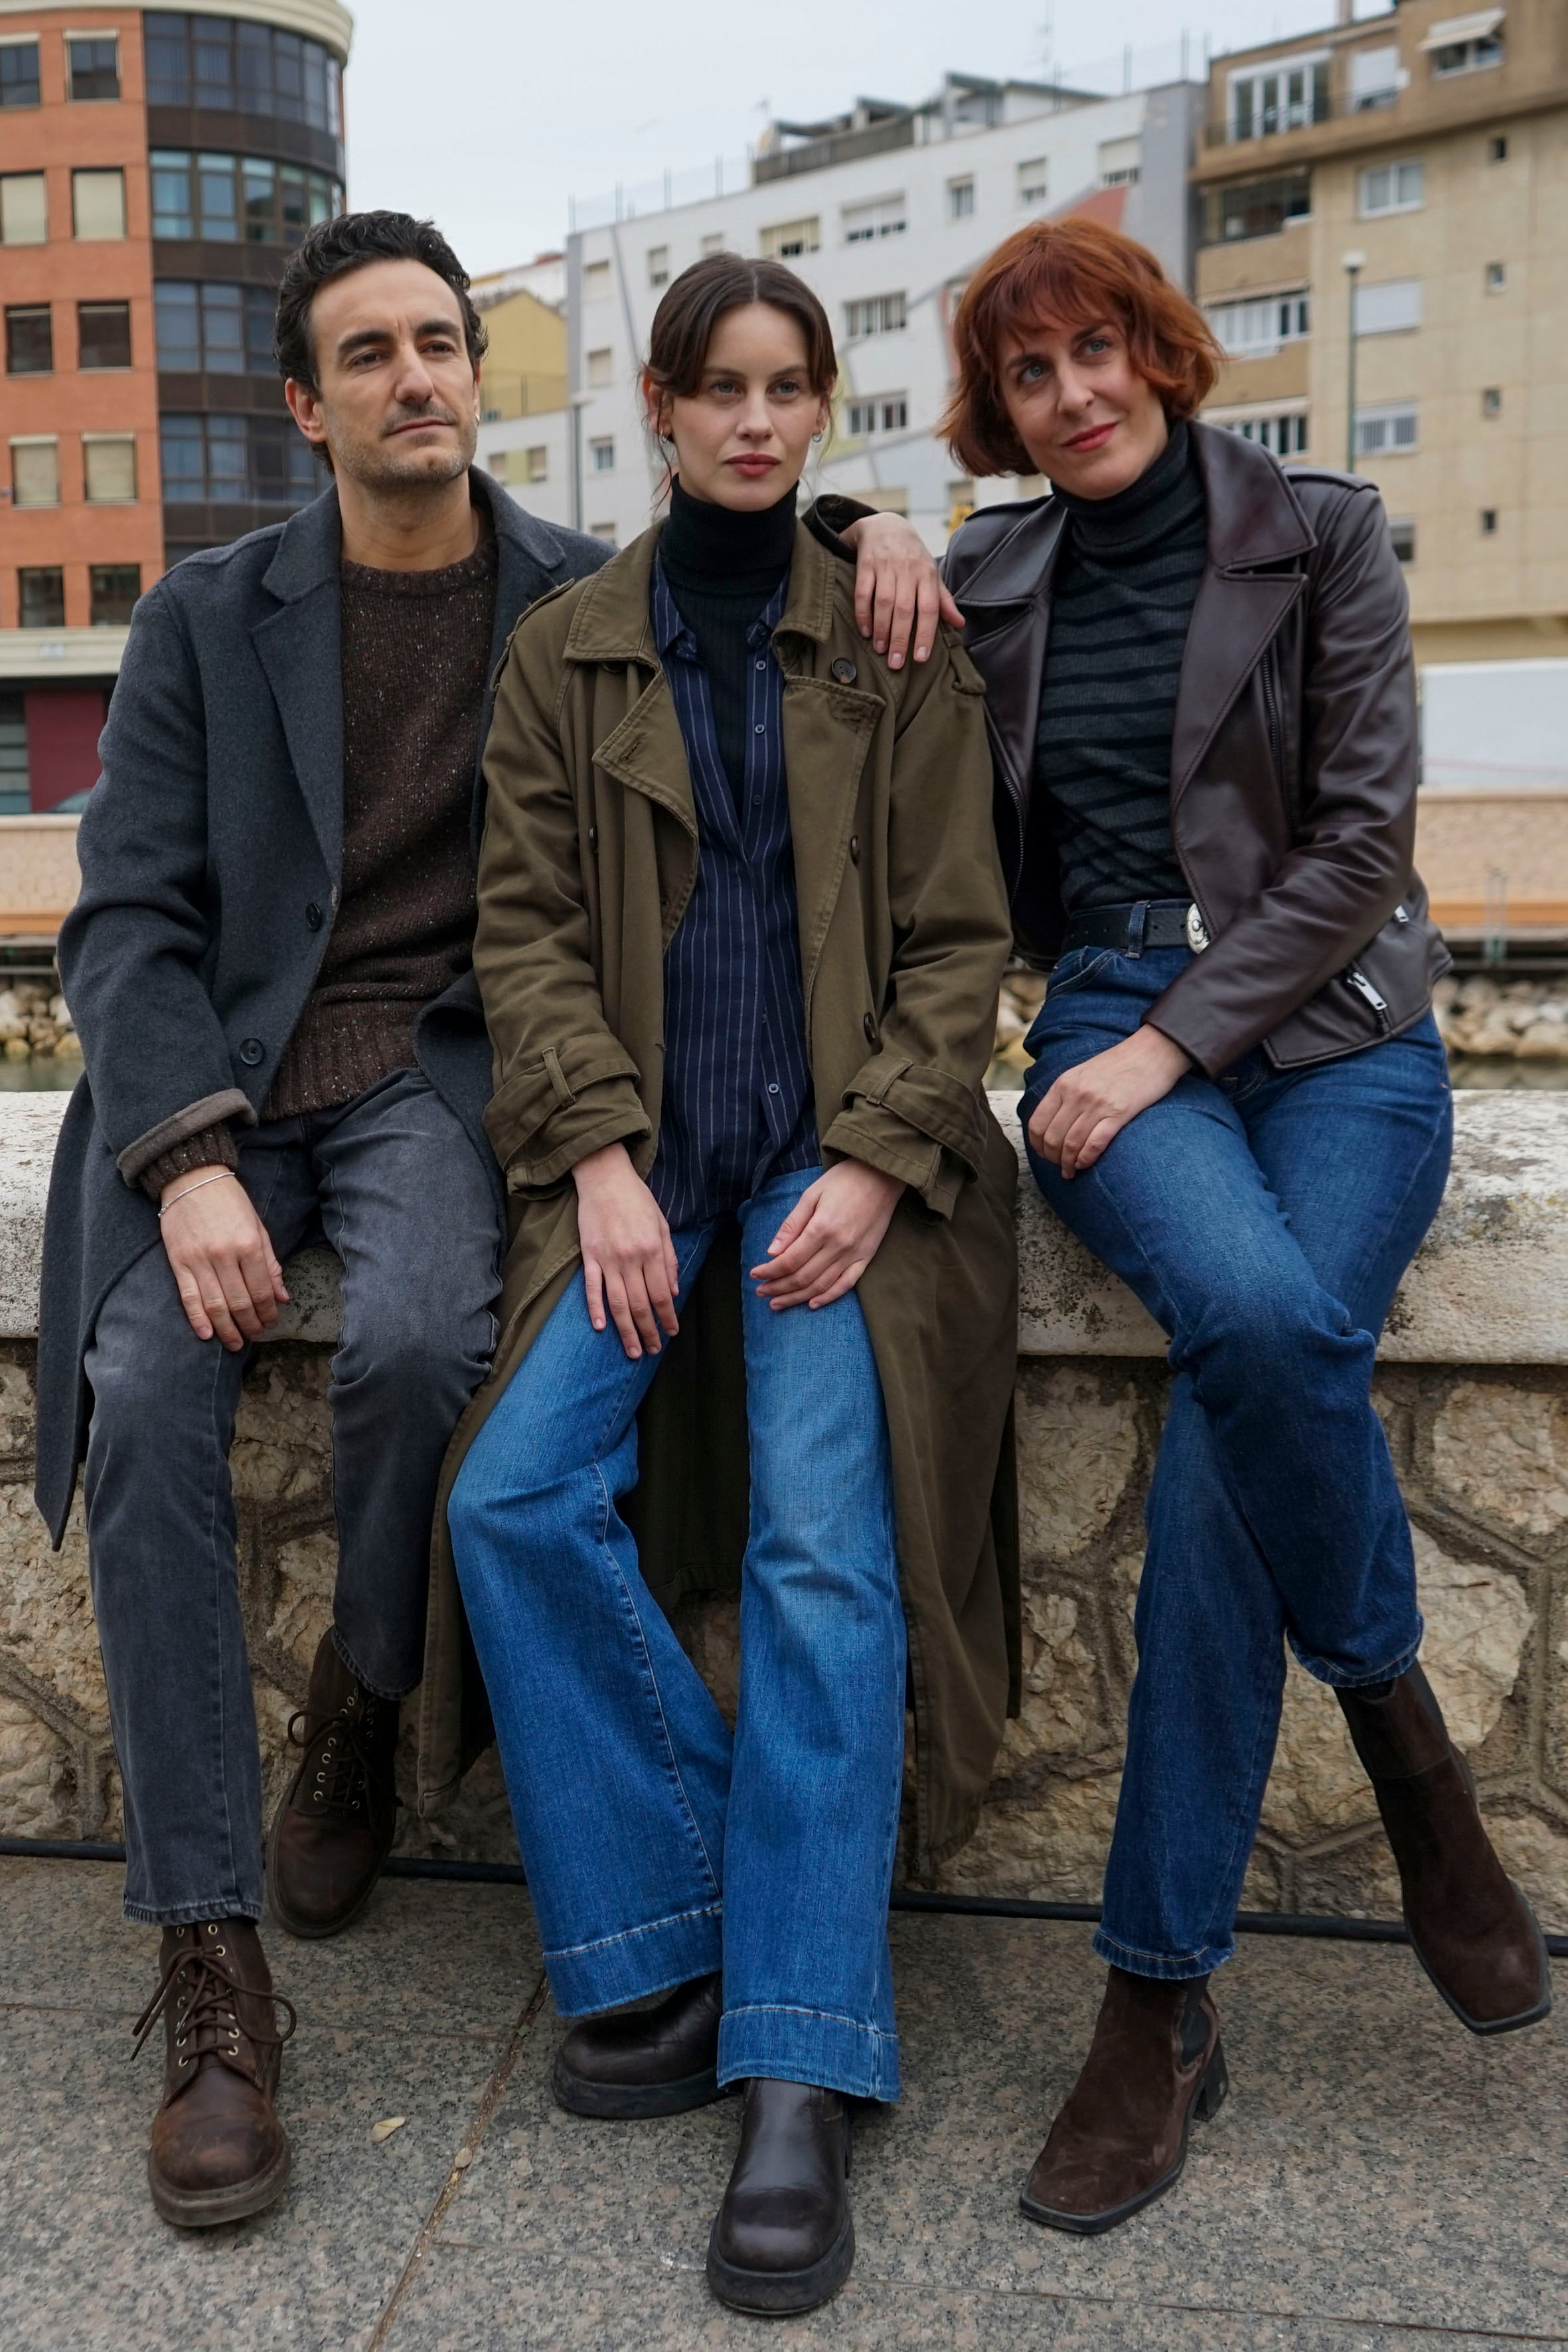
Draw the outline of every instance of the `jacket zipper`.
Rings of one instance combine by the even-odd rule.
[[[1388,1003],[1383,995],[1357,964],[1352,963],[1342,971],[1342,977],[1347,986],[1359,994],[1371,1009],[1377,1022],[1380,1032],[1386,1034],[1392,1027]]]

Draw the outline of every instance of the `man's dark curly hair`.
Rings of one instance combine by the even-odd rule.
[[[319,391],[310,320],[313,298],[325,285],[373,261],[411,259],[420,262],[444,280],[458,299],[468,357],[477,369],[489,342],[486,331],[469,296],[469,278],[435,224],[397,212],[381,210],[346,214],[314,226],[287,262],[279,286],[275,320],[274,353],[282,377],[294,379],[313,393]]]

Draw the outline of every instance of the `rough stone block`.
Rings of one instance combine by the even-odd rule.
[[[1532,1551],[1552,1544],[1568,1520],[1568,1392],[1506,1381],[1459,1381],[1453,1388],[1431,1428],[1431,1450],[1435,1489],[1438,1498],[1510,1541]]]

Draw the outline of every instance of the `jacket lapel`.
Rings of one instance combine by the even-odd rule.
[[[335,890],[341,883],[343,815],[342,718],[339,573],[340,524],[335,489],[330,489],[287,524],[262,584],[280,602],[280,609],[253,627],[252,641],[277,706],[295,773]]]

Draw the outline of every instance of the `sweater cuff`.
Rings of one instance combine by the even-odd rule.
[[[182,1140],[142,1169],[139,1182],[155,1205],[159,1203],[163,1188],[174,1180],[199,1168],[221,1165],[232,1171],[238,1169],[238,1151],[230,1128],[225,1123],[201,1130]]]

